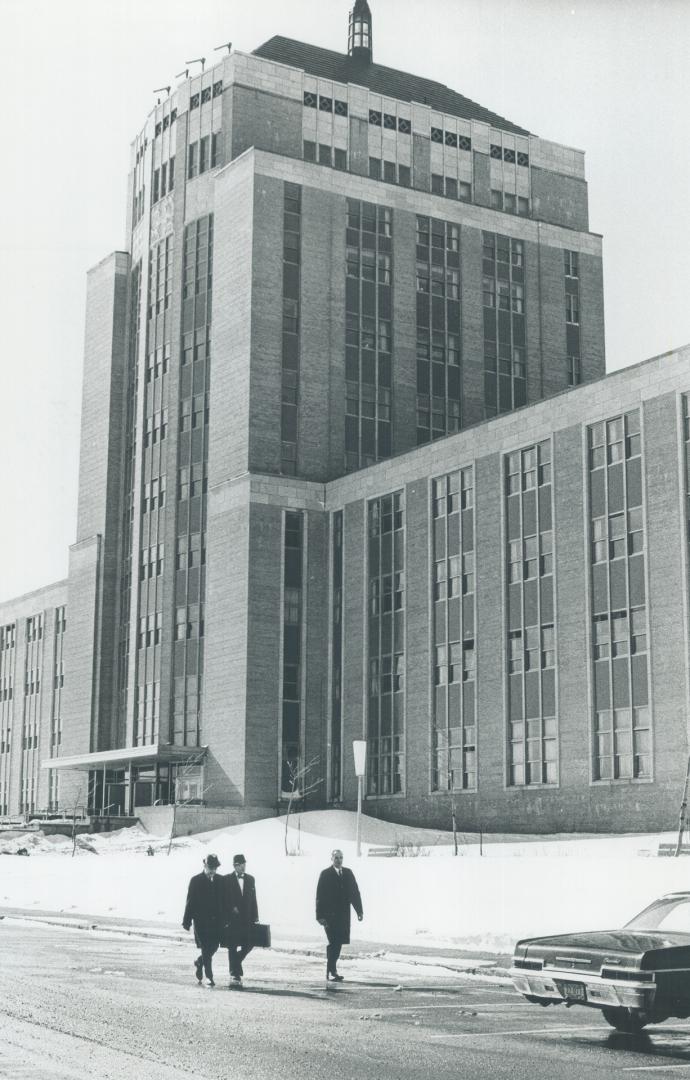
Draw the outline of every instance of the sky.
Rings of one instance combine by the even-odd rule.
[[[69,547],[75,540],[86,272],[112,251],[125,249],[125,209],[129,146],[156,101],[155,88],[173,84],[190,59],[205,56],[209,65],[223,54],[213,50],[228,41],[247,53],[276,33],[346,52],[349,0],[241,0],[0,0],[0,19],[5,43],[0,60],[0,89],[4,129],[0,195],[0,602],[66,577]],[[425,0],[371,0],[375,61],[437,80],[546,139],[585,150],[592,232],[603,233],[607,368],[612,371],[690,342],[690,264],[686,251],[690,231],[688,103],[690,96],[690,0]]]

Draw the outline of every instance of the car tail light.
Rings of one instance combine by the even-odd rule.
[[[609,967],[602,967],[601,972],[601,977],[605,979],[611,979],[620,982],[624,981],[637,982],[654,982],[654,974],[649,972],[644,972],[637,970],[624,969]]]
[[[544,963],[542,959],[515,959],[513,963],[513,967],[519,969],[532,970],[539,971],[543,969]]]

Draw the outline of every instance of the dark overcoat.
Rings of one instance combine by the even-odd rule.
[[[217,873],[211,878],[203,872],[192,877],[189,883],[187,899],[182,924],[187,931],[194,924],[195,939],[198,946],[201,947],[201,937],[205,940],[216,938],[220,940],[222,929],[227,918],[225,901],[226,891],[225,878]]]
[[[252,875],[245,873],[243,879],[245,888],[241,889],[237,876],[234,872],[224,877],[225,889],[225,916],[226,928],[223,938],[223,945],[234,945],[245,946],[251,944],[251,926],[258,921],[258,906],[257,902],[255,880]]]
[[[348,868],[343,867],[340,876],[333,865],[321,872],[317,885],[316,898],[316,921],[324,920],[329,944],[350,944],[350,909],[353,908],[358,916],[362,916],[363,912],[360,894],[354,875]]]

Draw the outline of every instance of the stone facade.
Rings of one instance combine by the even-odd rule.
[[[378,772],[366,789],[369,811],[400,820],[447,826],[450,805],[435,707],[437,679],[451,677],[453,702],[463,694],[463,746],[452,744],[454,797],[461,827],[541,830],[668,827],[687,752],[687,553],[682,395],[690,391],[687,349],[605,378],[601,238],[589,232],[583,153],[546,142],[439,86],[407,76],[396,72],[398,97],[390,97],[388,68],[348,73],[347,58],[276,38],[252,55],[236,53],[184,83],[152,113],[133,144],[128,193],[129,251],[106,258],[89,277],[78,526],[67,583],[0,607],[8,647],[0,652],[0,683],[13,666],[14,700],[0,698],[0,809],[9,814],[85,799],[102,811],[186,796],[216,807],[276,807],[285,796],[289,771],[310,764],[311,805],[354,803],[351,739],[369,736]],[[633,774],[595,780],[594,755],[605,710],[594,708],[587,430],[634,410],[641,411],[647,596],[650,752],[637,752]],[[553,619],[543,631],[554,640],[556,716],[540,717],[544,776],[524,781],[511,740],[507,609],[506,460],[543,442],[551,456]],[[435,640],[434,480],[460,471],[473,478],[473,563],[461,559],[463,580],[472,578],[473,637],[447,646],[462,653],[463,679]],[[45,628],[66,602],[70,620],[59,662],[60,702],[22,702],[23,750],[18,751],[18,671],[29,671],[25,699],[47,692],[30,688],[37,643],[23,641],[41,610]],[[353,472],[347,425],[353,415],[364,426],[389,425],[390,453]],[[419,446],[420,413],[436,412],[456,379],[459,420],[449,410],[433,442]],[[371,529],[396,497],[394,535],[375,547],[394,572],[372,571]],[[389,655],[383,616],[390,601],[404,616],[404,638]],[[509,381],[515,410],[494,417],[489,378]],[[425,316],[433,387],[424,389],[419,326]],[[333,572],[336,521],[342,513],[342,589]],[[371,742],[372,693],[383,699],[392,690],[395,704],[380,701],[381,732]],[[388,707],[395,713],[395,747],[385,731]],[[359,209],[376,227],[351,228]],[[419,244],[425,230],[447,244]],[[341,660],[335,660],[334,633],[342,638]],[[47,630],[41,663],[54,647]]]

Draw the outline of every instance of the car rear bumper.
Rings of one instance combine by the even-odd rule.
[[[603,979],[597,975],[569,970],[550,969],[539,971],[531,971],[512,967],[509,973],[516,990],[525,995],[556,1003],[581,1004],[602,1007],[622,1007],[650,1011],[654,1002],[657,987],[654,983],[630,980],[618,982],[614,979]]]

